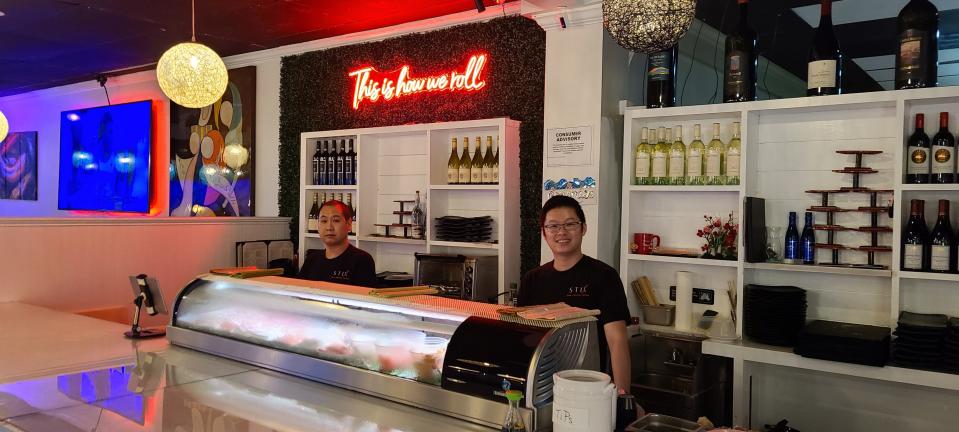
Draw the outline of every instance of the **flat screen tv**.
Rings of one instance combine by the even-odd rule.
[[[150,209],[151,190],[152,102],[148,100],[136,102],[61,112],[58,207],[62,210],[73,210],[148,213]]]

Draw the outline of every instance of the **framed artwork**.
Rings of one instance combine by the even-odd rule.
[[[23,200],[37,200],[37,132],[11,132],[0,144],[0,199]]]
[[[170,216],[254,216],[254,161],[256,66],[229,70],[229,83],[223,97],[212,105],[197,109],[186,108],[171,102],[170,155]]]
[[[58,193],[58,208],[62,210],[105,211],[146,213],[150,212],[151,186],[151,159],[153,132],[152,100],[88,108],[61,112]]]

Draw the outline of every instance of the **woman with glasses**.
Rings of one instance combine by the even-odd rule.
[[[624,287],[615,269],[600,261],[582,254],[582,240],[587,230],[584,213],[580,205],[575,199],[565,196],[554,196],[544,204],[540,217],[543,236],[553,255],[552,261],[528,272],[522,277],[518,300],[518,306],[542,305],[563,302],[569,305],[586,309],[599,309],[598,338],[600,364],[604,372],[611,373],[614,382],[620,392],[628,393],[630,384],[630,358],[626,325],[629,315]]]

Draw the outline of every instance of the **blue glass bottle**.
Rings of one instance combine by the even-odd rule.
[[[796,212],[789,212],[789,224],[786,233],[784,244],[784,257],[783,262],[786,264],[799,264],[801,261],[800,238],[797,226],[797,216]]]
[[[805,217],[804,226],[800,240],[801,246],[801,253],[803,264],[815,264],[815,254],[816,250],[815,245],[815,232],[813,228],[813,216],[812,212],[806,212]]]

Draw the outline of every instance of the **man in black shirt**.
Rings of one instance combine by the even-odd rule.
[[[554,260],[528,272],[522,277],[518,300],[518,306],[542,305],[563,302],[576,307],[599,310],[598,323],[598,337],[601,367],[608,372],[606,359],[610,359],[613,381],[621,392],[630,392],[630,357],[626,327],[629,316],[624,287],[616,270],[605,263],[582,254],[582,241],[587,229],[583,210],[575,199],[564,196],[554,196],[545,203],[540,216],[542,234],[553,254]]]
[[[321,207],[318,224],[318,231],[326,247],[324,250],[309,250],[298,276],[302,279],[316,280],[335,283],[372,287],[375,283],[375,266],[373,258],[366,252],[353,246],[348,239],[348,234],[352,229],[352,212],[350,207],[339,201],[333,200],[325,202]]]

